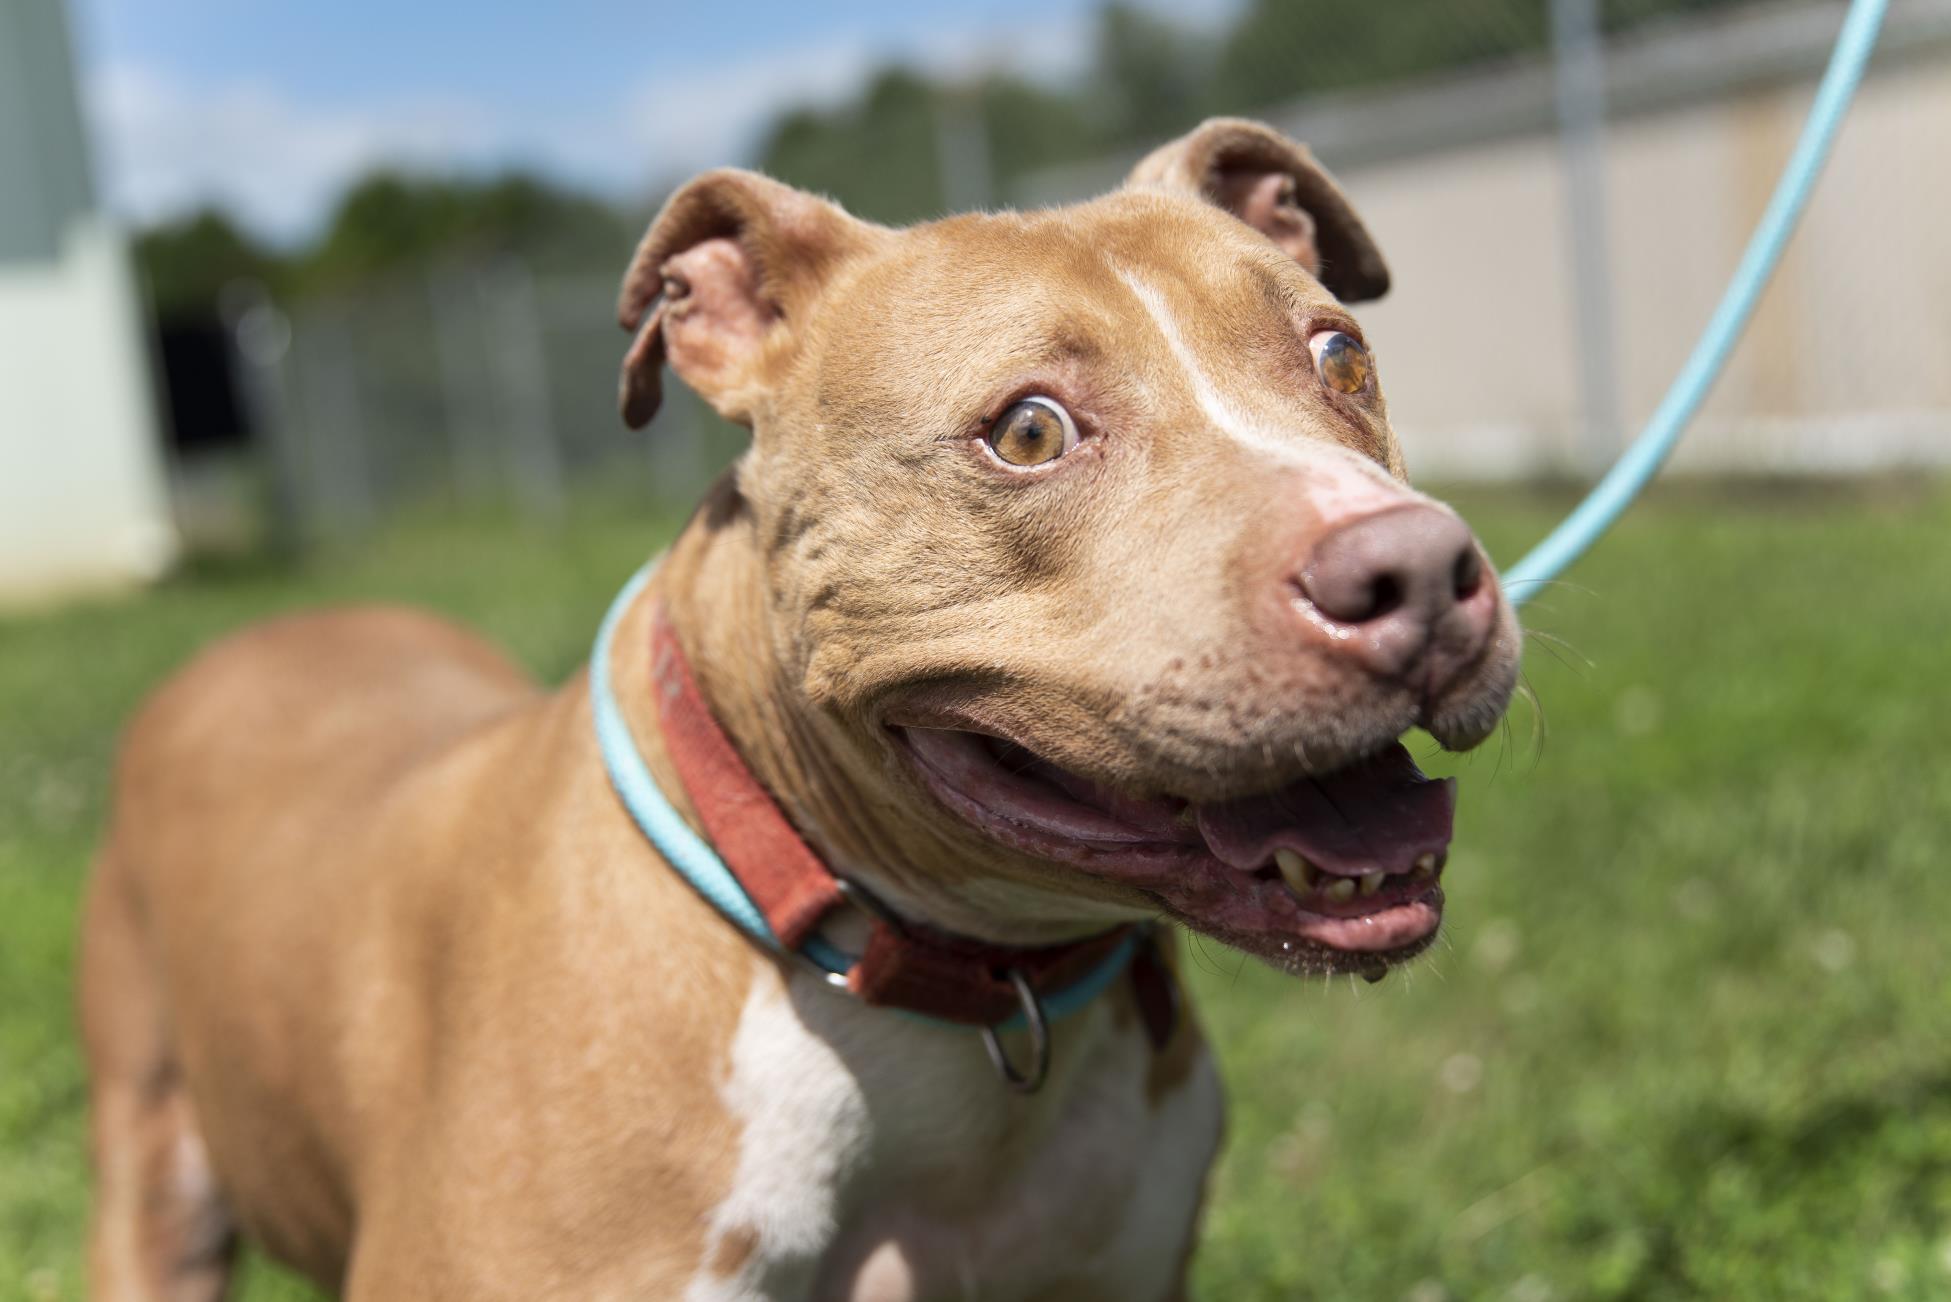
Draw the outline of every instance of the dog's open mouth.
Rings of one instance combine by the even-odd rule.
[[[1290,965],[1371,971],[1424,949],[1439,927],[1443,897],[1439,884],[1451,835],[1455,781],[1427,779],[1399,742],[1327,776],[1305,778],[1272,793],[1202,804],[1167,796],[1132,799],[1065,770],[1008,740],[970,730],[897,728],[926,783],[947,806],[994,840],[1025,853],[1066,863],[1143,891],[1191,927],[1251,952]]]

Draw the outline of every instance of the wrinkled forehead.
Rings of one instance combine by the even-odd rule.
[[[854,382],[871,373],[886,387],[924,391],[934,398],[981,404],[1001,376],[1011,371],[1069,370],[1083,380],[1146,390],[1153,406],[1175,398],[1253,419],[1255,409],[1292,395],[1313,366],[1306,343],[1309,330],[1348,322],[1348,314],[1312,276],[1258,233],[1207,204],[1161,192],[1128,192],[1049,212],[963,216],[904,231],[828,301],[821,322],[826,356],[843,359]]]
[[[1146,317],[1142,297],[1163,294],[1180,301],[1180,310],[1246,316],[1289,313],[1309,303],[1333,303],[1319,283],[1257,233],[1209,205],[1163,193],[1119,193],[1073,207],[1030,213],[972,214],[904,230],[843,294],[856,320],[879,321],[910,335],[964,314],[988,325],[1006,315],[1030,325],[1062,321],[1127,325]]]

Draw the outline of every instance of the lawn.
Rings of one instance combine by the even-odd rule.
[[[1232,1087],[1231,1129],[1197,1266],[1197,1296],[1210,1299],[1951,1298],[1951,874],[1941,865],[1951,812],[1951,497],[1939,487],[1682,489],[1662,494],[1529,612],[1528,676],[1546,719],[1519,705],[1508,737],[1450,766],[1464,779],[1447,945],[1381,986],[1296,984],[1211,945],[1195,949],[1193,982]],[[79,1298],[85,1189],[81,1077],[70,1024],[70,971],[78,887],[102,809],[116,724],[160,675],[210,636],[271,612],[343,597],[410,598],[475,622],[551,678],[575,666],[611,591],[669,529],[599,501],[555,534],[528,534],[496,518],[420,518],[297,567],[240,566],[189,573],[150,594],[0,621],[0,1298]],[[1488,495],[1463,504],[1504,559],[1542,531],[1560,502]],[[254,1302],[311,1295],[255,1262],[242,1295]]]

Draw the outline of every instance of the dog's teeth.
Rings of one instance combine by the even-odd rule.
[[[1277,868],[1288,888],[1297,895],[1309,892],[1313,886],[1317,871],[1307,859],[1298,852],[1285,848],[1275,850],[1275,860]]]
[[[1380,890],[1384,883],[1384,875],[1380,873],[1368,873],[1358,879],[1360,894],[1364,896],[1372,896]]]
[[[1325,894],[1331,899],[1337,901],[1347,901],[1353,897],[1357,888],[1354,878],[1339,877],[1325,889]]]
[[[1417,875],[1426,876],[1433,874],[1438,866],[1438,859],[1436,854],[1432,852],[1425,852],[1414,861],[1414,868]]]

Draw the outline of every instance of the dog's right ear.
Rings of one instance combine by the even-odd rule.
[[[753,402],[789,350],[790,330],[801,320],[834,269],[850,256],[869,247],[881,229],[851,217],[838,206],[755,173],[723,168],[696,177],[672,195],[641,241],[623,281],[617,310],[622,327],[638,332],[623,362],[619,390],[620,411],[627,426],[639,429],[653,417],[661,401],[661,368],[667,357],[674,371],[726,418],[750,426]]]

